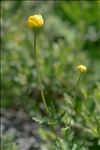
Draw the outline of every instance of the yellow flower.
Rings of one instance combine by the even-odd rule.
[[[77,68],[80,72],[85,72],[87,69],[87,67],[83,65],[78,65]]]
[[[42,16],[43,15],[38,14],[38,15],[29,16],[27,21],[27,25],[30,27],[36,27],[37,28],[43,26],[44,22],[44,20]]]

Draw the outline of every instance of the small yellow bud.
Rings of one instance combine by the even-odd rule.
[[[43,15],[38,14],[40,15],[37,15],[29,16],[27,21],[27,25],[30,27],[34,27],[38,28],[42,26],[43,26],[44,22],[44,20],[42,16]]]
[[[83,65],[78,65],[77,68],[80,72],[85,72],[87,69],[87,67]]]

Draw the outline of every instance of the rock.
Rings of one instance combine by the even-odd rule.
[[[9,138],[13,137],[13,141],[11,142],[17,143],[17,144],[19,148],[19,150],[41,150],[40,146],[42,142],[42,141],[37,134],[37,131],[38,127],[36,123],[34,122],[33,121],[30,116],[26,115],[24,111],[22,110],[16,111],[11,109],[10,111],[10,109],[6,109],[2,108],[1,111],[1,135],[2,135],[8,138],[9,136]],[[1,139],[3,139],[2,136]]]

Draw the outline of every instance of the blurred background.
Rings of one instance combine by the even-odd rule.
[[[27,18],[31,15],[38,14],[42,14],[44,18],[45,22],[44,26],[40,33],[38,37],[38,41],[37,47],[39,51],[39,60],[44,92],[46,97],[47,102],[49,105],[52,101],[57,107],[57,111],[66,110],[70,113],[69,106],[69,100],[73,92],[74,87],[79,74],[76,68],[77,65],[82,64],[86,65],[88,69],[84,75],[80,83],[77,94],[76,111],[79,117],[75,119],[82,123],[84,119],[92,129],[96,127],[96,122],[92,117],[97,118],[100,114],[100,47],[100,1],[57,1],[23,1],[2,1],[1,4],[1,67],[1,103],[2,113],[3,117],[7,115],[7,110],[10,114],[15,114],[21,110],[21,114],[24,111],[30,114],[36,112],[40,112],[45,115],[44,105],[43,105],[37,80],[37,76],[36,72],[34,56],[33,43],[34,36],[32,30],[28,28],[26,24]],[[80,116],[83,116],[83,120],[80,119]],[[9,121],[9,115],[8,118]]]

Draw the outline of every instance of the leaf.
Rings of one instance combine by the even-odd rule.
[[[62,121],[61,120],[64,116],[66,112],[64,110],[58,117],[58,121]]]
[[[40,124],[44,124],[42,123],[46,122],[46,120],[40,116],[33,116],[32,119],[36,122]]]
[[[68,125],[67,127],[60,129],[63,131],[69,130],[69,129]]]

